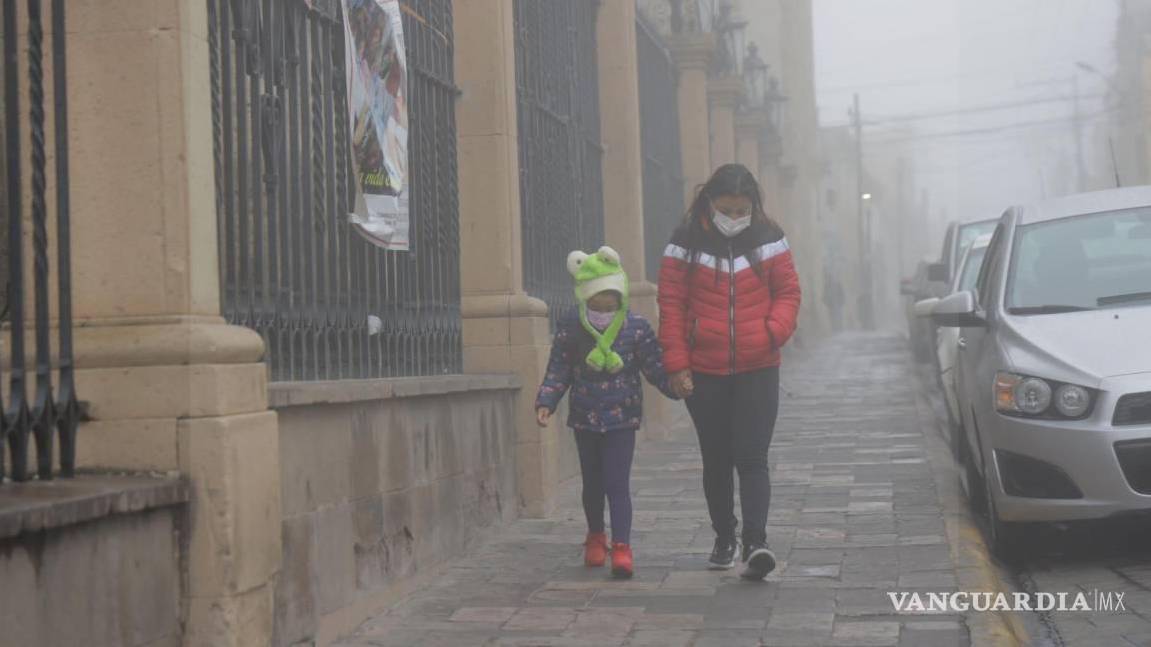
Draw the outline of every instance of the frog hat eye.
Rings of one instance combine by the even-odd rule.
[[[597,255],[601,260],[614,265],[619,265],[621,261],[619,253],[609,246],[603,246],[598,250]]]
[[[589,255],[581,251],[576,250],[570,253],[567,259],[567,268],[570,274],[575,276],[584,263],[589,257]]]

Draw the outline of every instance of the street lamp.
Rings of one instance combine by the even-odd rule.
[[[748,104],[752,107],[764,107],[768,83],[768,75],[769,67],[759,55],[758,46],[753,42],[748,45],[747,54],[744,60],[742,74],[747,88]]]
[[[764,99],[766,106],[771,126],[778,132],[782,132],[784,105],[789,99],[780,91],[778,78],[772,76],[769,81],[766,94]]]
[[[863,193],[861,196],[862,200],[867,201],[871,200],[872,198],[872,194],[870,193]]]

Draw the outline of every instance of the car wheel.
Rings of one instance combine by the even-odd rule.
[[[961,438],[959,442],[959,461],[963,470],[963,475],[966,482],[964,489],[972,512],[978,515],[983,515],[986,509],[986,493],[982,479],[974,465],[972,453],[965,439]]]
[[[991,553],[1005,564],[1014,565],[1020,561],[1020,554],[1022,528],[1020,524],[1001,520],[992,493],[989,479],[983,479],[984,502],[986,522],[983,526],[984,539]]]

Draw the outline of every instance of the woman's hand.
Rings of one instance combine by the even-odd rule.
[[[542,428],[548,426],[548,425],[553,414],[551,410],[546,407],[539,407],[536,412],[537,416],[537,424]]]
[[[694,386],[690,369],[686,369],[672,374],[669,377],[671,389],[679,398],[686,398],[691,396],[694,390]]]

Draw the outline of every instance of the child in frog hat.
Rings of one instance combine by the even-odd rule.
[[[576,250],[568,256],[568,269],[575,279],[578,311],[560,322],[553,343],[547,371],[536,400],[537,420],[541,427],[546,426],[566,392],[570,389],[568,425],[573,429],[579,453],[583,483],[583,506],[589,527],[585,544],[585,565],[603,567],[610,549],[613,576],[628,579],[635,572],[629,538],[632,514],[629,483],[637,429],[641,426],[643,393],[641,375],[668,396],[674,398],[662,360],[662,353],[657,337],[646,319],[628,311],[629,293],[628,280],[616,251],[605,246],[592,256]],[[606,496],[610,510],[612,542],[609,548],[604,525],[604,501]]]

